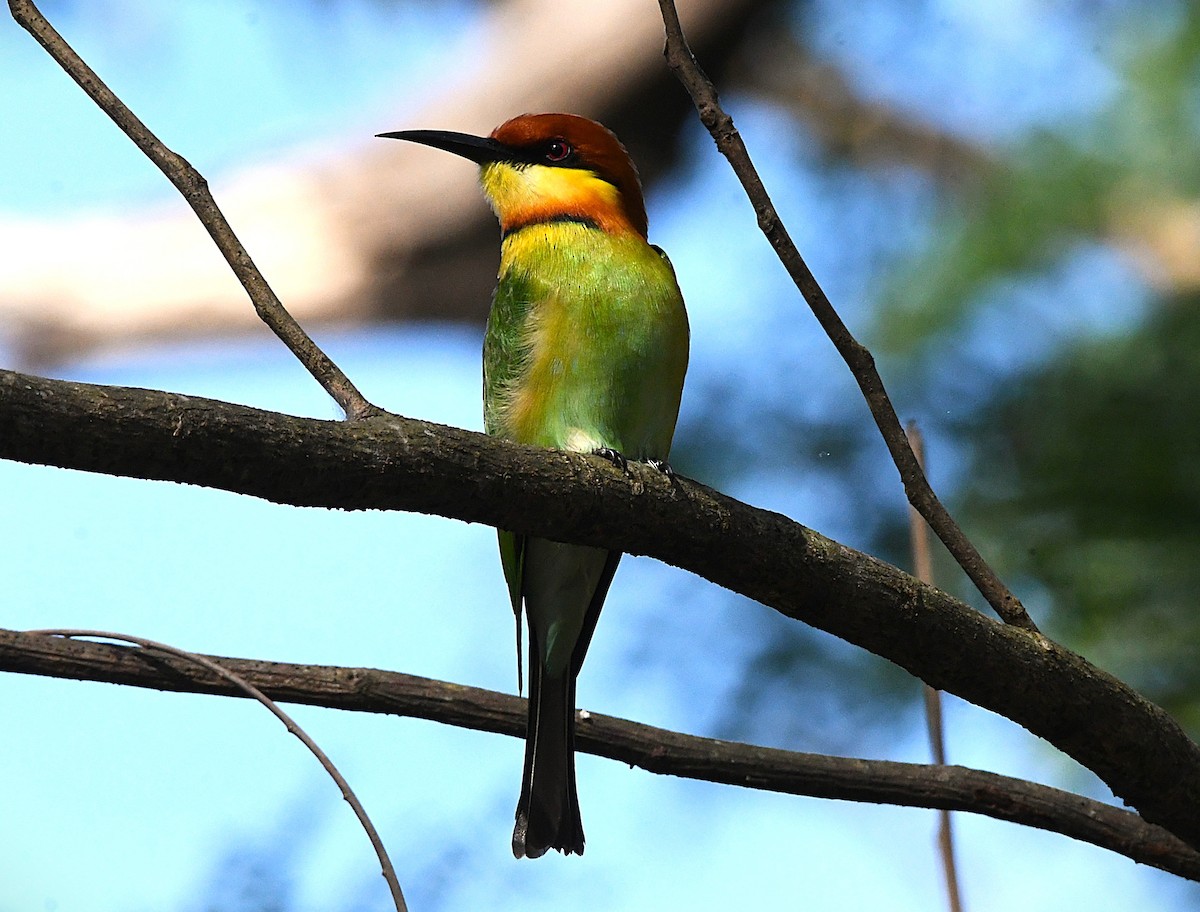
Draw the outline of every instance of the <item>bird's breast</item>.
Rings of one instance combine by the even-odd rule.
[[[636,458],[666,458],[675,423],[687,358],[687,320],[672,270],[639,235],[616,236],[577,224],[557,223],[529,227],[505,240],[500,279],[485,348],[485,361],[507,376],[485,383],[485,413],[489,414],[489,430],[520,442],[580,451],[609,446]],[[497,349],[507,349],[506,357],[496,358]]]

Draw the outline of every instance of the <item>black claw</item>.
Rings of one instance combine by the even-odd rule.
[[[647,459],[646,464],[661,473],[669,479],[673,480],[677,477],[674,469],[666,460],[652,459]]]
[[[628,473],[628,460],[623,454],[612,448],[608,447],[601,447],[592,451],[592,454],[604,458],[619,468],[624,473]]]

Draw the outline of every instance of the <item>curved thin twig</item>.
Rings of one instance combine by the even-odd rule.
[[[237,674],[210,658],[155,641],[131,635],[97,630],[77,629],[47,629],[26,632],[31,634],[70,639],[83,637],[121,641],[134,644],[144,650],[160,652],[202,667],[223,679],[243,694],[257,700],[282,722],[288,730],[304,744],[336,783],[364,829],[377,855],[397,912],[407,912],[407,907],[394,868],[378,833],[362,805],[349,784],[321,748],[293,719],[259,689]]]
[[[249,296],[259,316],[352,420],[369,417],[382,411],[368,401],[336,364],[326,355],[284,307],[255,264],[212,197],[205,179],[189,162],[166,146],[106,85],[45,18],[31,0],[8,0],[14,20],[29,32],[60,66],[164,174],[183,196],[211,237]]]
[[[1021,603],[1000,580],[934,493],[913,453],[869,350],[857,341],[841,319],[791,239],[770,198],[729,115],[721,108],[716,89],[697,64],[682,30],[674,0],[658,0],[666,31],[665,57],[668,65],[690,95],[702,122],[737,175],[756,212],[759,225],[812,312],[854,376],[898,470],[909,502],[919,511],[994,610],[1007,623],[1037,633],[1037,628]]]
[[[1126,810],[1051,787],[975,769],[816,755],[703,738],[589,712],[579,714],[577,748],[657,773],[800,796],[965,811],[1066,835],[1191,880],[1200,881],[1200,853],[1167,831]],[[378,669],[308,665],[224,657],[209,657],[280,701],[351,711],[385,713],[517,737],[525,735],[526,703],[515,696]],[[107,644],[64,640],[0,629],[0,670],[181,692],[242,696],[244,692],[190,664],[167,657],[150,663],[139,650]]]

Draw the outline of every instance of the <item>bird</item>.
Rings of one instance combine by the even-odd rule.
[[[601,456],[627,470],[628,461],[644,461],[673,476],[668,460],[678,416],[689,353],[689,323],[675,272],[664,251],[648,242],[646,210],[637,168],[616,135],[597,122],[571,113],[540,113],[510,118],[485,137],[441,130],[407,130],[377,135],[434,147],[477,163],[481,187],[500,224],[500,270],[483,341],[484,427],[489,435],[523,444]],[[551,850],[582,855],[585,842],[576,787],[574,752],[576,680],[622,553],[498,530],[499,550],[517,630],[518,678],[521,674],[522,607],[528,632],[529,701],[524,767],[512,842],[514,856],[536,858]]]

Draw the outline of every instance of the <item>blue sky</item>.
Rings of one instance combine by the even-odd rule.
[[[0,551],[5,627],[92,627],[131,632],[199,651],[291,661],[383,667],[512,692],[515,688],[511,625],[491,529],[422,516],[301,510],[205,490],[0,463],[0,505],[12,534]],[[562,908],[564,894],[586,909],[757,907],[931,909],[942,903],[932,813],[783,797],[654,776],[581,755],[578,775],[589,850],[583,858],[514,862],[508,846],[521,762],[520,741],[427,723],[296,707],[293,713],[342,768],[379,825],[414,909]],[[7,747],[0,755],[0,911],[201,909],[224,857],[271,846],[297,909],[385,908],[386,894],[365,838],[311,757],[261,708],[240,701],[12,676],[0,682]],[[61,28],[161,136],[213,177],[313,140],[358,131],[389,104],[416,105],[421,81],[439,73],[439,50],[471,33],[471,5],[159,3],[76,4],[59,13]],[[806,421],[861,408],[853,385],[789,288],[732,180],[698,127],[691,128],[682,169],[650,194],[652,237],[670,251],[689,302],[695,341],[681,434],[703,413],[703,398],[724,383],[793,402]],[[701,734],[713,734],[761,609],[656,562],[625,558],[579,685],[582,707]],[[780,110],[734,96],[729,101],[794,236],[850,324],[869,327],[870,266],[921,238],[936,197],[919,174],[830,175],[816,144]],[[168,198],[172,191],[19,29],[0,26],[0,115],[0,210],[43,216]],[[960,815],[955,820],[970,909],[1163,908],[1180,897],[1172,879],[1063,838]],[[319,340],[372,400],[407,415],[478,429],[478,329],[433,325],[326,334]],[[279,345],[246,339],[137,350],[72,363],[56,373],[95,382],[165,388],[323,418],[336,411]],[[1095,781],[1002,719],[950,700],[951,760],[1102,793]],[[1068,38],[1036,16],[1046,4],[983,4],[987,17],[946,1],[937,15],[950,24],[931,60],[971,41],[977,63],[1033,45],[1036,59],[1061,59]],[[853,544],[868,534],[821,477],[798,478],[761,467],[731,481],[729,491]],[[934,65],[905,67],[909,80],[883,78],[900,6],[875,0],[850,67],[865,82],[921,111],[946,79]],[[1102,250],[1088,274],[1122,290],[1062,331],[1064,337],[1136,318],[1140,291]],[[947,124],[966,133],[1011,108],[1012,84],[993,91],[995,68],[981,64]],[[1088,109],[1103,91],[1103,66],[1085,58],[1075,84],[1060,85],[1016,119]],[[818,47],[844,58],[846,23],[837,3],[814,5]],[[921,728],[882,733],[880,756],[925,761]],[[1023,345],[983,319],[973,341],[1000,364]],[[953,456],[934,435],[935,483],[953,478]],[[305,54],[320,54],[339,81],[306,78]],[[1066,268],[1028,307],[1087,277]],[[880,236],[846,243],[865,220]],[[401,78],[417,87],[399,102],[391,94]],[[1046,77],[1034,66],[1024,84],[1027,92]],[[805,693],[780,712],[806,713]],[[895,473],[884,463],[871,469],[886,484]]]

